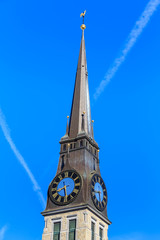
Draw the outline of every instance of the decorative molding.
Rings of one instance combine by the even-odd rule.
[[[68,219],[72,219],[73,217],[73,219],[77,218],[77,214],[73,215],[71,215],[67,216]]]
[[[113,224],[112,223],[109,219],[105,217],[100,213],[96,210],[91,207],[92,206],[86,205],[80,205],[82,206],[77,206],[63,209],[51,210],[41,212],[42,215],[45,216],[53,215],[58,214],[69,212],[74,211],[87,209],[91,211],[93,213],[103,221],[109,225]]]

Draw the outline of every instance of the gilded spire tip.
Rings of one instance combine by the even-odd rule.
[[[83,30],[87,29],[86,28],[86,25],[84,23],[84,17],[86,13],[86,9],[84,12],[80,14],[80,17],[83,17],[83,23],[80,28]]]

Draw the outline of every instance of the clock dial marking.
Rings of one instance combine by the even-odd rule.
[[[49,191],[51,200],[56,204],[60,205],[64,205],[68,204],[74,200],[79,193],[81,188],[81,178],[79,174],[76,171],[72,170],[67,170],[63,172],[62,172],[55,177],[51,183]]]
[[[59,194],[56,193],[52,195],[54,196],[52,197],[57,198],[55,197]]]
[[[65,178],[69,177],[68,176],[68,172],[65,172]]]
[[[106,206],[107,202],[107,193],[105,185],[100,175],[96,174],[94,175],[93,176],[91,180],[91,194],[93,202],[98,209],[98,210],[103,211]]]

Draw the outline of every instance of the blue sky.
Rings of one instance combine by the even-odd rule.
[[[100,147],[100,161],[101,173],[108,191],[108,217],[113,223],[109,228],[109,240],[160,240],[159,222],[160,182],[159,170],[160,166],[160,107],[160,70],[159,66],[160,46],[160,33],[159,29],[160,15],[160,5],[157,9],[123,63],[97,100],[93,99],[97,88],[116,58],[120,55],[130,33],[149,1],[141,0],[86,1],[65,1],[61,2],[48,0],[44,1],[0,0],[0,106],[8,126],[7,131],[16,148],[11,148],[0,127],[0,187],[1,191],[0,206],[0,240],[36,240],[41,239],[44,223],[43,218],[40,214],[43,208],[41,192],[46,200],[48,185],[55,175],[59,156],[59,140],[65,134],[66,117],[70,112],[74,82],[79,51],[81,35],[80,25],[81,25],[80,13],[87,9],[85,35],[91,104],[92,117],[95,121],[94,128],[95,138]],[[34,177],[31,181],[22,165],[24,159]],[[21,164],[17,159],[13,150],[17,150],[22,155]]]

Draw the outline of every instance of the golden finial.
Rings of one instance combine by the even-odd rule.
[[[80,14],[80,17],[84,16],[82,17],[84,17],[86,13],[86,9],[84,12]]]
[[[87,112],[83,111],[83,115],[84,114]]]
[[[69,127],[68,122],[69,116],[67,116],[67,123],[66,130],[66,134],[64,135],[68,135]]]
[[[70,145],[68,142],[68,157],[69,157]]]
[[[80,28],[83,30],[87,27],[85,26],[84,21],[84,17],[86,13],[86,9],[84,12],[80,14],[80,17],[83,17],[83,23]]]
[[[101,151],[99,150],[98,148],[97,152]]]
[[[92,137],[94,140],[94,131],[93,130],[94,120],[92,120],[91,129],[92,133]]]

